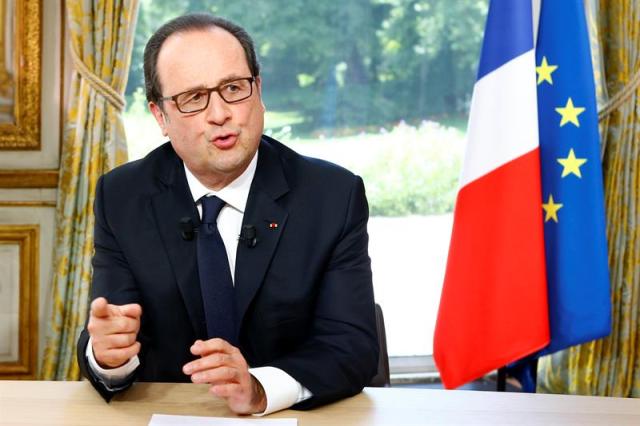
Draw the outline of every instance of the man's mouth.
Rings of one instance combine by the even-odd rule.
[[[212,138],[211,141],[216,148],[223,150],[230,149],[236,144],[237,140],[237,134],[233,133],[228,133]]]

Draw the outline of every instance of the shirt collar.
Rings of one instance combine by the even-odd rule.
[[[203,196],[214,195],[221,199],[227,204],[242,213],[244,213],[252,181],[255,174],[257,164],[258,152],[257,150],[253,158],[244,172],[228,185],[218,191],[214,191],[209,189],[205,186],[195,177],[184,163],[185,172],[188,185],[195,203],[197,203]]]

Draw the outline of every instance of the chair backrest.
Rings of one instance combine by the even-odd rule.
[[[378,369],[376,374],[371,381],[369,385],[371,387],[390,387],[390,374],[388,354],[387,348],[385,327],[383,313],[380,305],[376,303],[375,308],[376,325],[379,344],[379,352]]]

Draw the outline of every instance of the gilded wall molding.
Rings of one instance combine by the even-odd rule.
[[[34,200],[18,201],[12,201],[0,200],[0,207],[47,207],[51,208],[52,207],[56,207],[56,201],[38,201]]]
[[[40,112],[41,51],[42,5],[40,0],[6,0],[1,3],[5,6],[9,3],[13,4],[13,10],[7,12],[15,14],[13,39],[6,42],[13,50],[13,70],[12,82],[13,110],[12,119],[0,121],[0,150],[37,150],[41,148],[40,132],[41,110]]]
[[[59,175],[58,170],[0,170],[0,188],[57,188]]]
[[[17,360],[0,362],[0,379],[35,379],[37,374],[38,342],[39,249],[40,226],[35,224],[27,225],[0,225],[0,245],[18,246],[19,277],[17,282],[4,281],[2,285],[7,288],[0,288],[4,293],[9,293],[9,286],[18,286],[19,296],[17,313],[0,313],[8,315],[17,315],[18,333],[18,355]]]

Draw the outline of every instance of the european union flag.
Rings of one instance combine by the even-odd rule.
[[[596,100],[588,33],[582,0],[542,1],[536,50],[536,63],[544,225],[551,343],[540,355],[551,353],[574,345],[609,335],[611,326],[611,309],[603,190]]]

